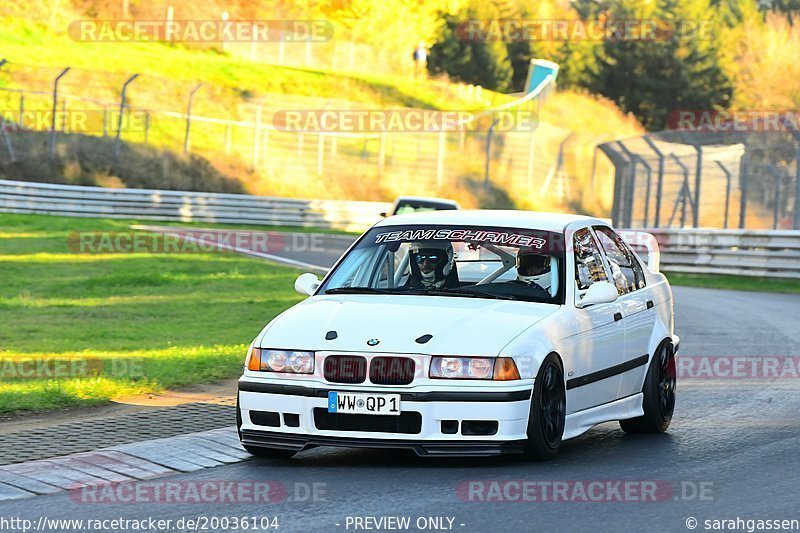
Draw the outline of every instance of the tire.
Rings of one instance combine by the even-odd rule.
[[[253,455],[260,458],[279,459],[289,459],[298,453],[297,451],[284,449],[275,448],[257,447],[242,444],[243,448],[248,452]]]
[[[556,354],[550,354],[545,359],[540,367],[535,380],[527,431],[527,441],[524,446],[523,451],[525,457],[532,460],[543,461],[549,460],[555,457],[561,445],[565,423],[566,409],[566,392],[562,366]]]
[[[675,403],[676,377],[675,359],[671,343],[667,341],[661,344],[650,364],[642,391],[644,396],[643,401],[644,416],[619,421],[621,428],[628,433],[664,433],[668,428],[672,419]]]
[[[298,451],[275,448],[258,447],[242,444],[242,447],[250,454],[261,458],[284,459],[292,458]],[[242,421],[241,412],[239,406],[239,399],[237,393],[236,412],[237,432],[241,443],[242,438],[241,429]]]

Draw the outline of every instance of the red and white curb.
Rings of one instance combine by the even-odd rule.
[[[231,427],[161,439],[116,446],[89,452],[4,466],[0,466],[0,501],[11,500],[105,484],[150,479],[182,472],[191,472],[224,464],[236,463],[253,457],[241,447],[235,427]]]

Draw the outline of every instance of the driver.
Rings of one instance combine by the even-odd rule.
[[[539,253],[530,249],[522,248],[518,251],[516,261],[517,277],[517,281],[530,285],[535,285],[549,292],[551,288],[552,281],[551,272],[551,261],[549,255]]]
[[[411,273],[407,286],[414,289],[440,289],[452,285],[450,276],[454,266],[454,252],[452,244],[448,241],[425,241],[410,243],[409,254]]]

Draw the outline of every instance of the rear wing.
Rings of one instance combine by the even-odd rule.
[[[660,251],[659,244],[655,236],[650,233],[638,230],[618,230],[619,235],[623,238],[640,258],[645,254],[647,267],[651,272],[656,273],[660,271]]]

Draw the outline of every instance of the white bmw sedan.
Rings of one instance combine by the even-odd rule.
[[[554,458],[563,440],[576,437],[598,423],[617,420],[626,432],[664,432],[671,422],[675,401],[675,355],[680,341],[673,331],[673,304],[670,286],[653,261],[649,267],[605,221],[582,216],[518,211],[453,211],[407,214],[382,220],[359,238],[321,281],[313,274],[302,274],[294,287],[310,297],[274,318],[252,342],[239,383],[237,419],[242,445],[255,456],[286,457],[315,446],[345,446],[410,449],[427,456],[472,456],[517,453],[539,460]]]

